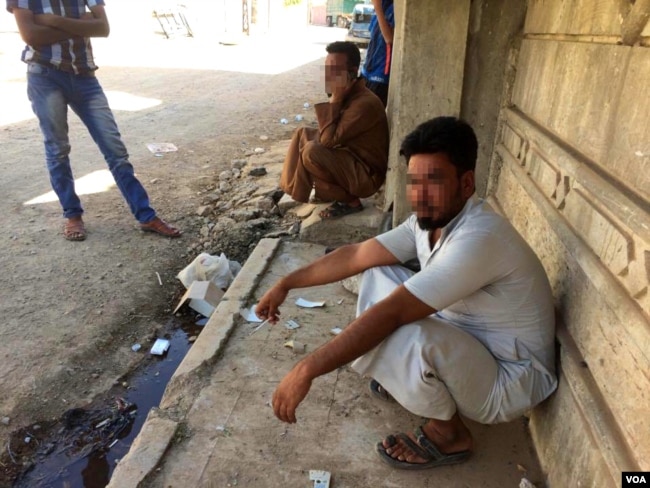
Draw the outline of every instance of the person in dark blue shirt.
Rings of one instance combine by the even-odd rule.
[[[366,86],[380,98],[385,108],[387,101],[391,62],[394,29],[394,9],[393,0],[372,0],[375,8],[375,15],[372,19],[369,27],[371,35],[365,62],[362,68],[362,75],[366,80]]]

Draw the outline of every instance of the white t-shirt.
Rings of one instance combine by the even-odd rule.
[[[554,370],[554,313],[551,289],[543,267],[534,252],[508,221],[498,214],[484,201],[473,194],[457,217],[442,229],[441,237],[431,250],[429,242],[429,232],[419,229],[415,214],[408,218],[403,224],[377,237],[378,241],[402,263],[417,257],[422,269],[403,284],[406,289],[420,300],[438,311],[437,315],[473,335],[501,362],[529,360],[533,368],[552,375]]]

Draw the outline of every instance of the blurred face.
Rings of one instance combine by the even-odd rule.
[[[344,88],[348,82],[348,78],[347,55],[344,53],[330,53],[326,56],[325,63],[325,89],[327,94],[333,93],[335,88]]]
[[[432,154],[420,154],[412,155],[409,161],[407,176],[407,197],[417,217],[419,226],[424,230],[432,230],[443,227],[449,223],[463,208],[467,200],[474,193],[474,171],[467,171],[459,176],[455,167],[444,153],[436,153]]]

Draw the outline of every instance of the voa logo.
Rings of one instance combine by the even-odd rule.
[[[622,486],[623,488],[640,486],[645,485],[650,487],[650,472],[622,472]]]

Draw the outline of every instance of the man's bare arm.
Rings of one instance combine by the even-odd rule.
[[[377,18],[378,23],[381,32],[384,39],[387,44],[392,44],[394,36],[394,29],[388,22],[383,11],[382,0],[373,0],[373,4],[375,7],[375,11]]]
[[[52,44],[75,36],[69,33],[59,29],[42,25],[36,24],[34,20],[34,15],[31,10],[19,8],[13,8],[14,17],[16,21],[21,37],[26,44],[34,47]]]
[[[64,31],[68,33],[72,36],[87,37],[107,37],[110,32],[110,28],[104,5],[90,6],[91,14],[84,15],[78,19],[60,16],[52,14],[39,14],[34,16],[35,22],[40,25],[50,27]]]
[[[308,392],[312,382],[315,378],[328,373],[348,363],[373,349],[402,325],[414,322],[437,311],[415,297],[402,285],[385,299],[371,307],[348,326],[342,333],[295,365],[293,369],[286,375],[274,393],[272,403],[276,416],[282,421],[292,423],[296,422],[295,411]]]
[[[256,312],[260,318],[269,319],[273,322],[277,321],[278,309],[285,299],[289,291],[293,289],[302,288],[331,283],[355,275],[372,267],[385,265],[396,264],[400,261],[374,238],[373,238],[358,244],[344,246],[320,258],[312,263],[289,274],[277,282],[260,300],[256,308]]]

